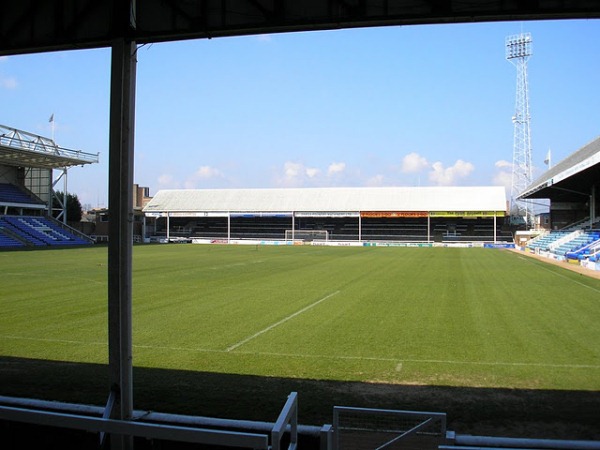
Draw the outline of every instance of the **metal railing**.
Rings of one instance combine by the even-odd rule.
[[[144,438],[218,446],[244,448],[260,450],[280,450],[283,439],[289,432],[289,445],[286,450],[297,450],[299,425],[298,424],[298,397],[296,392],[291,392],[275,424],[259,424],[249,432],[207,427],[201,425],[202,421],[190,416],[185,422],[179,421],[175,423],[157,420],[157,414],[146,415],[128,420],[111,419],[101,414],[98,408],[85,408],[81,405],[73,411],[59,410],[48,402],[22,399],[4,398],[0,407],[0,420],[18,422],[99,433],[100,439],[109,435],[140,437]],[[329,428],[321,431],[312,426],[311,432],[321,438],[325,438],[325,445],[321,444],[321,450],[330,450]],[[246,423],[230,420],[226,422],[231,426],[243,427]],[[224,426],[220,422],[214,426]],[[169,419],[166,415],[161,419]]]
[[[64,148],[59,146],[51,139],[38,135],[3,125],[0,125],[0,145],[5,147],[43,154],[50,154],[71,160],[89,163],[98,163],[98,154],[93,154],[81,151]]]
[[[439,445],[446,443],[446,413],[441,413],[347,407],[339,407],[334,407],[333,424],[334,437],[333,442],[333,450],[388,450],[400,448],[407,449],[437,449]]]

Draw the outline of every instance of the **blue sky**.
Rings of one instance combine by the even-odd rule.
[[[554,164],[600,135],[600,20],[578,20],[406,26],[282,34],[162,43],[139,47],[138,62],[135,149],[135,182],[150,189],[151,195],[164,188],[255,188],[264,187],[510,185],[516,86],[516,67],[505,59],[505,37],[529,31],[533,39],[533,55],[528,62],[534,178],[546,168],[543,162],[550,148]],[[54,113],[54,138],[60,146],[99,154],[100,163],[70,169],[67,188],[88,206],[107,206],[110,63],[110,49],[98,49],[0,57],[0,123],[51,138],[50,116]]]

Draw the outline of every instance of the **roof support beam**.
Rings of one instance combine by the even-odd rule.
[[[109,162],[109,213],[110,217],[108,259],[108,302],[109,366],[111,386],[111,395],[114,399],[107,414],[113,419],[131,420],[133,412],[132,352],[132,258],[133,236],[133,173],[135,106],[136,64],[136,41],[125,39],[118,39],[113,42],[112,49]],[[134,448],[132,436],[112,435],[111,448],[125,450]]]
[[[520,20],[542,20],[588,18],[600,18],[600,3],[596,0],[501,0],[488,2],[440,0],[195,0],[145,0],[136,5],[136,28],[124,29],[119,19],[123,14],[123,5],[128,6],[131,2],[119,0],[58,0],[41,2],[37,0],[21,0],[17,2],[7,2],[0,16],[0,55],[5,55],[58,50],[109,47],[114,39],[131,38],[140,44],[178,40],[284,32],[319,30],[375,26]]]

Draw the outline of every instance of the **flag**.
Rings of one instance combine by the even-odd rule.
[[[49,122],[54,122],[54,114],[52,114],[49,119]]]
[[[544,161],[544,165],[545,164],[549,166],[550,166],[551,160],[551,153],[550,148],[547,153],[546,157]]]

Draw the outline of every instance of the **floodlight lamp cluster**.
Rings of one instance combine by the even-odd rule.
[[[506,58],[509,59],[520,58],[524,58],[532,55],[532,39],[530,33],[523,33],[518,35],[508,36],[506,39]]]

